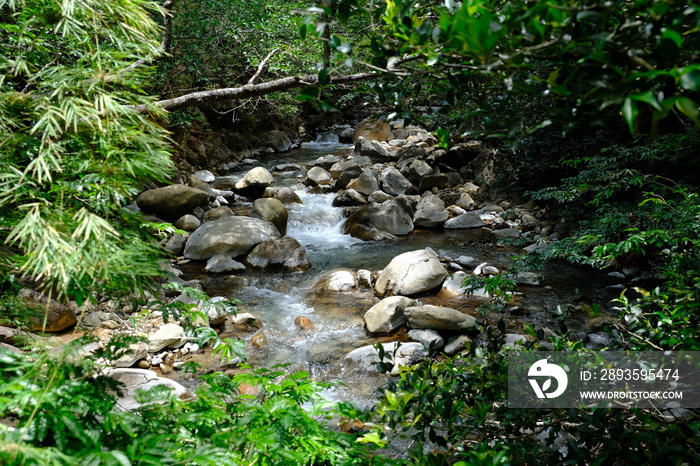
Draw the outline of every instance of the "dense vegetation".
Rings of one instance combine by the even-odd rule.
[[[477,137],[500,148],[501,189],[551,204],[567,222],[569,237],[518,262],[536,268],[544,259],[560,258],[597,267],[649,264],[662,277],[636,301],[619,297],[620,322],[610,326],[614,348],[638,350],[700,350],[698,302],[700,295],[700,211],[697,177],[700,71],[700,7],[671,1],[547,2],[356,0],[321,1],[311,7],[303,2],[184,1],[173,4],[169,56],[163,57],[161,29],[166,10],[144,0],[104,1],[0,0],[0,211],[2,320],[22,321],[22,308],[15,295],[23,280],[32,280],[52,297],[75,299],[79,304],[100,296],[136,298],[155,284],[162,255],[152,236],[169,225],[149,225],[125,207],[146,183],[165,180],[173,173],[167,134],[157,122],[167,116],[154,105],[144,115],[134,107],[152,101],[143,89],[166,97],[193,91],[244,85],[262,68],[258,80],[317,72],[321,85],[334,75],[370,70],[376,77],[334,104],[365,99],[384,108],[385,116],[424,119],[444,145]],[[660,413],[644,410],[512,410],[505,404],[507,381],[503,328],[486,328],[487,342],[451,359],[436,359],[401,373],[382,389],[376,409],[365,414],[347,406],[324,406],[317,395],[322,387],[305,375],[259,370],[233,380],[219,373],[205,377],[194,401],[178,400],[158,392],[144,395],[164,400],[132,412],[116,411],[112,380],[101,377],[94,358],[79,352],[89,342],[80,340],[58,352],[0,353],[0,418],[13,420],[16,430],[0,429],[0,462],[7,464],[428,464],[691,464],[699,462],[697,414],[670,421]],[[330,110],[332,88],[304,88],[296,100],[285,94],[270,102],[279,118],[292,116],[309,102]],[[385,446],[395,435],[410,438],[406,460],[390,460],[368,448]],[[533,335],[560,351],[586,351],[563,327],[559,334],[547,337],[533,328]],[[366,422],[367,430],[359,434],[337,433],[324,418],[344,416]],[[173,127],[219,118],[208,109],[170,116]],[[261,387],[258,396],[237,395],[241,382]],[[324,57],[323,42],[332,53]]]

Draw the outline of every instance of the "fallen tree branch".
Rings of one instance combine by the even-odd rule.
[[[160,107],[168,111],[173,111],[189,107],[214,104],[260,96],[306,86],[319,85],[318,75],[306,75],[289,77],[258,84],[249,84],[239,87],[196,92],[174,98],[157,101],[152,104]],[[359,73],[358,74],[330,77],[329,84],[340,84],[368,79],[379,76],[375,73]],[[144,114],[149,106],[143,104],[133,107],[139,112]]]

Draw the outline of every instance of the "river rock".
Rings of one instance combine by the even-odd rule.
[[[414,225],[429,228],[434,228],[440,226],[447,220],[449,215],[445,207],[444,201],[434,194],[429,194],[421,198],[417,205],[413,220]]]
[[[441,285],[448,274],[435,253],[429,249],[422,249],[401,254],[393,258],[379,275],[375,285],[375,292],[380,296],[400,295],[409,296],[431,290]]]
[[[248,253],[254,246],[268,240],[280,237],[278,229],[271,223],[260,219],[240,216],[235,216],[204,223],[193,233],[187,242],[184,253],[185,258],[196,260],[206,260],[218,254],[222,254],[235,258]]]
[[[402,343],[398,342],[382,343],[382,345],[385,355],[383,362],[392,365],[391,373],[395,374],[399,373],[401,367],[415,364],[428,357],[428,352],[422,343],[414,342]],[[379,352],[374,345],[368,345],[356,349],[347,354],[343,359],[345,366],[355,366],[363,370],[368,371],[376,370],[376,363],[380,362]]]
[[[245,271],[246,269],[245,265],[226,255],[218,254],[209,259],[205,267],[205,271],[209,273],[227,273]]]
[[[216,177],[215,176],[211,171],[207,170],[199,170],[194,173],[194,176],[196,176],[205,183],[210,183],[214,181]]]
[[[253,329],[261,329],[263,325],[262,321],[256,316],[252,314],[247,312],[242,312],[244,313],[239,313],[232,317],[231,322],[238,330],[249,331]]]
[[[365,269],[361,269],[357,271],[358,286],[365,288],[373,288],[373,276],[371,271]]]
[[[328,291],[335,292],[341,292],[350,290],[356,288],[358,284],[355,276],[351,271],[340,270],[332,273],[328,279],[325,287]]]
[[[267,336],[266,336],[264,331],[262,330],[261,330],[257,332],[251,337],[251,342],[252,346],[259,348],[267,346],[268,342]]]
[[[159,403],[159,400],[151,400],[147,403],[142,403],[137,400],[139,390],[147,390],[157,386],[169,388],[172,392],[171,396],[178,398],[182,398],[187,396],[189,392],[184,386],[168,378],[160,377],[153,371],[145,369],[112,369],[105,375],[123,384],[123,389],[117,397],[116,403],[119,409],[126,411],[135,410],[147,404]]]
[[[355,167],[347,170],[341,173],[336,181],[334,186],[335,190],[339,190],[346,189],[348,184],[353,180],[360,176],[363,170],[359,167]]]
[[[417,192],[417,188],[411,183],[412,182],[394,167],[386,167],[381,173],[380,180],[381,178],[381,189],[385,192],[394,196],[405,194],[412,194]]]
[[[194,215],[190,214],[186,214],[178,219],[173,226],[182,230],[191,232],[195,230],[201,225],[201,221]]]
[[[467,330],[473,328],[476,322],[475,318],[467,314],[461,312],[455,309],[439,306],[429,305],[409,307],[404,310],[404,314],[408,320],[409,327],[420,329],[446,330],[450,331]]]
[[[417,301],[403,296],[393,296],[384,299],[370,308],[364,315],[364,321],[368,332],[374,334],[389,334],[407,322],[406,318],[403,313],[403,310],[408,307],[417,305]]]
[[[256,218],[272,223],[278,230],[281,236],[285,236],[287,229],[287,224],[289,215],[287,209],[281,201],[271,198],[261,198],[254,201],[252,211],[250,215],[251,217]]]
[[[360,137],[356,143],[353,154],[354,156],[367,157],[373,160],[377,160],[382,161],[390,159],[392,157],[389,153],[380,143],[375,140],[370,140],[364,137]]]
[[[391,135],[391,130],[387,122],[383,120],[378,120],[371,118],[369,118],[362,121],[356,125],[353,134],[353,142],[357,143],[360,139],[362,137],[368,140],[385,141],[389,139]]]
[[[183,327],[177,324],[169,323],[161,326],[156,332],[149,336],[148,341],[148,353],[154,353],[159,351],[166,347],[173,348],[178,348],[188,342]]]
[[[306,252],[299,242],[295,239],[290,237],[284,237],[284,238],[265,241],[254,247],[245,259],[245,263],[252,268],[272,272],[281,272],[302,271],[308,269],[311,265],[308,259]]]
[[[304,316],[297,316],[294,321],[294,325],[297,326],[300,330],[307,331],[312,331],[316,330],[316,326],[308,317]]]
[[[347,189],[353,189],[361,194],[368,196],[372,194],[375,191],[379,189],[379,184],[378,175],[370,169],[364,169],[360,175],[360,176],[350,181],[347,185]]]
[[[391,195],[383,191],[379,190],[371,194],[367,199],[368,202],[372,203],[376,203],[380,204],[386,201],[392,200],[394,197]]]
[[[431,173],[433,174],[428,174],[420,178],[418,190],[421,193],[435,189],[441,190],[455,184],[455,178],[451,174],[447,173]]]
[[[505,229],[495,230],[493,233],[494,236],[499,239],[504,238],[520,238],[521,235],[519,230],[516,228],[503,228]]]
[[[329,170],[331,175],[333,179],[338,179],[343,172],[350,170],[354,172],[361,172],[361,167],[371,165],[371,160],[369,157],[361,156],[355,157],[350,157],[332,165]]]
[[[410,179],[416,182],[420,182],[421,178],[428,175],[432,173],[432,168],[424,161],[416,159],[408,166],[408,175]]]
[[[464,280],[468,275],[462,271],[458,271],[446,279],[443,283],[439,296],[444,297],[448,297],[461,296],[465,294],[465,288],[461,287]]]
[[[343,229],[344,233],[366,241],[373,241],[393,238],[396,235],[405,235],[409,233],[413,230],[413,225],[412,218],[404,207],[402,207],[396,199],[379,204],[373,203],[362,208],[346,219]]]
[[[272,198],[276,199],[280,201],[284,204],[302,203],[301,199],[291,188],[287,187],[271,187],[273,186],[267,188],[263,194],[263,198]]]
[[[323,168],[319,166],[315,166],[310,169],[306,174],[305,183],[308,186],[326,186],[331,184],[333,178],[330,173]]]
[[[191,213],[195,208],[207,205],[209,200],[209,195],[202,190],[182,185],[177,184],[145,191],[138,196],[136,200],[136,204],[142,212],[154,215],[164,220],[170,221],[174,221],[186,214]]]
[[[449,339],[447,344],[444,349],[444,352],[448,355],[454,355],[466,350],[471,342],[471,340],[468,336],[464,335],[457,335]]]
[[[538,224],[537,220],[533,215],[529,214],[524,214],[521,218],[521,225],[522,227],[527,229],[531,229],[535,228]]]
[[[235,215],[233,211],[229,207],[225,206],[221,206],[209,210],[204,213],[203,218],[203,222],[208,222],[218,220],[227,217],[231,217]]]
[[[335,207],[343,207],[364,205],[368,202],[366,198],[361,194],[355,190],[350,188],[339,193],[334,199],[332,205]]]
[[[271,130],[263,133],[262,137],[265,145],[273,149],[277,152],[285,152],[289,151],[292,146],[292,142],[287,134],[281,131],[277,130]]]
[[[473,199],[469,193],[463,192],[460,196],[456,203],[457,206],[461,207],[469,212],[475,208],[475,203]]]
[[[472,212],[467,212],[458,216],[447,220],[444,225],[444,228],[449,229],[459,229],[478,228],[484,226],[484,224],[479,214]]]
[[[178,234],[173,234],[168,240],[165,244],[164,247],[168,252],[174,255],[177,255],[181,254],[184,248],[187,238],[186,236]]]
[[[256,197],[261,196],[265,189],[273,183],[273,177],[264,167],[256,167],[251,170],[240,180],[234,186],[237,191],[245,195]]]
[[[68,303],[64,304],[59,302],[31,289],[24,288],[19,291],[18,296],[25,306],[31,310],[32,315],[30,326],[32,331],[60,332],[72,327],[78,322],[75,313],[76,305]],[[46,320],[46,326],[44,329],[44,320]]]
[[[130,344],[118,359],[110,361],[113,367],[124,368],[128,368],[134,365],[138,361],[147,357],[148,353],[149,343],[141,341]]]
[[[443,338],[437,331],[429,329],[413,329],[408,332],[410,338],[423,344],[426,348],[430,349],[437,350],[443,347],[445,343]]]

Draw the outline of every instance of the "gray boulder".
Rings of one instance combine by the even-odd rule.
[[[389,239],[397,235],[405,235],[409,233],[413,230],[413,224],[411,216],[397,201],[387,201],[381,204],[372,203],[362,208],[347,219],[344,225],[344,233],[367,241]]]
[[[414,194],[418,189],[402,174],[395,167],[386,167],[381,174],[381,187],[384,192],[395,196],[405,194]]]
[[[19,290],[18,297],[30,311],[32,317],[30,323],[31,331],[59,332],[63,331],[73,326],[78,322],[75,314],[76,306],[72,304],[61,303],[27,287]]]
[[[179,218],[174,224],[175,227],[185,231],[193,231],[201,225],[201,221],[194,215],[190,214],[186,214]]]
[[[233,259],[229,256],[218,254],[209,259],[205,267],[205,271],[211,273],[226,273],[242,271],[246,269],[243,264]]]
[[[441,285],[448,275],[447,271],[440,262],[436,254],[431,249],[422,249],[401,254],[393,258],[379,275],[375,285],[375,292],[380,296],[401,295],[408,296],[431,290]]]
[[[276,199],[280,201],[284,204],[302,203],[300,198],[291,188],[287,187],[268,187],[263,194],[263,198],[272,198]]]
[[[136,409],[148,404],[159,403],[156,399],[146,403],[137,401],[138,396],[136,391],[143,390],[147,390],[156,386],[161,386],[169,388],[172,392],[172,396],[179,398],[185,397],[189,392],[184,386],[168,378],[160,377],[153,371],[145,369],[114,369],[109,372],[106,375],[122,384],[124,389],[119,395],[117,399],[117,405],[119,409],[127,411]]]
[[[473,212],[467,212],[455,217],[447,220],[444,224],[444,228],[449,229],[458,229],[479,228],[484,226],[484,222],[479,215]]]
[[[428,353],[423,344],[415,342],[403,343],[395,342],[381,344],[385,354],[384,362],[392,365],[391,373],[396,374],[400,372],[401,367],[413,365],[428,357]],[[366,371],[371,371],[376,370],[376,363],[380,362],[379,352],[374,345],[368,345],[356,349],[347,354],[343,360],[343,365],[347,368],[357,368]]]
[[[191,213],[195,208],[207,205],[209,200],[209,195],[202,190],[182,185],[177,184],[145,191],[138,196],[136,200],[136,204],[142,212],[154,215],[164,220],[170,221],[174,221],[186,214]]]
[[[308,186],[326,186],[331,184],[333,178],[330,173],[323,168],[319,166],[315,166],[310,169],[306,174],[305,183]]]
[[[368,169],[363,169],[360,176],[350,181],[347,185],[347,189],[353,189],[361,194],[368,196],[379,189],[379,182],[377,174]]]
[[[284,238],[265,241],[256,246],[245,259],[245,263],[252,268],[273,272],[279,272],[302,271],[308,269],[311,265],[308,259],[306,252],[299,242],[295,239],[290,237],[284,237]]]
[[[373,160],[378,160],[382,161],[390,159],[392,157],[389,153],[380,143],[375,140],[369,140],[361,136],[356,143],[353,154],[355,156],[361,156],[368,157]]]
[[[262,195],[265,189],[273,183],[273,177],[264,167],[256,167],[251,170],[240,180],[235,184],[234,188],[239,192],[246,195],[255,196]]]
[[[376,334],[387,334],[391,333],[402,325],[407,321],[402,311],[407,307],[418,305],[417,301],[403,296],[393,296],[383,299],[372,307],[365,313],[364,318],[365,325],[369,333]]]
[[[272,130],[264,133],[263,136],[264,144],[277,152],[285,152],[289,150],[292,146],[292,142],[287,134],[281,131],[277,130]]]
[[[240,216],[235,216],[204,223],[193,233],[187,242],[184,252],[186,258],[196,260],[206,260],[218,254],[222,254],[235,258],[245,255],[256,245],[268,240],[280,237],[280,233],[274,224],[260,219]]]
[[[217,220],[222,218],[234,216],[234,212],[227,206],[221,206],[209,210],[204,213],[203,217],[203,221],[206,222]]]
[[[455,331],[472,329],[475,325],[476,319],[455,309],[445,307],[430,305],[416,307],[409,307],[404,310],[404,314],[408,320],[408,324],[411,328]]]
[[[475,209],[475,202],[469,193],[463,192],[460,196],[456,203],[456,205],[463,208],[468,211]]]
[[[154,353],[159,351],[166,347],[171,348],[178,348],[184,345],[188,340],[183,327],[176,324],[171,323],[163,325],[154,333],[148,337],[148,353]]]
[[[429,329],[413,329],[408,332],[410,338],[423,344],[427,348],[432,348],[436,350],[442,348],[445,343],[443,338],[437,331]]]
[[[339,193],[334,199],[332,205],[335,207],[340,207],[355,206],[364,205],[368,202],[366,198],[355,190],[353,189],[347,189]]]
[[[278,230],[281,236],[286,235],[289,214],[286,208],[281,201],[271,198],[262,198],[254,200],[251,217],[256,218],[272,223]]]
[[[414,225],[429,228],[433,228],[443,225],[448,218],[449,214],[445,207],[444,201],[434,194],[430,194],[425,196],[421,197],[417,205],[413,220]]]

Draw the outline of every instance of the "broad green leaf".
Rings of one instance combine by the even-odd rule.
[[[635,133],[635,123],[638,113],[638,105],[636,101],[629,97],[624,100],[621,112],[623,117],[627,123],[630,133]]]

